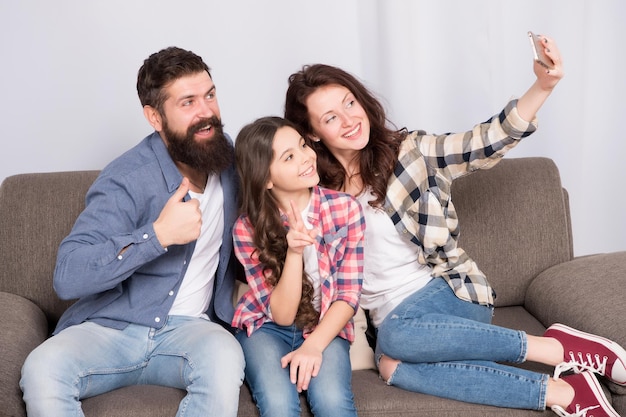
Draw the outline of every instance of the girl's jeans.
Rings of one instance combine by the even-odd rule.
[[[179,388],[188,392],[179,405],[177,417],[195,417],[220,416],[237,417],[240,387],[243,381],[244,359],[240,346],[232,335],[220,325],[201,318],[170,316],[161,330],[130,323],[123,331],[88,322],[69,327],[46,341],[29,355],[23,367],[20,385],[23,391],[29,417],[48,416],[84,416],[79,400],[131,385],[151,384]]]
[[[458,299],[444,279],[435,278],[426,286],[408,297],[384,319],[377,331],[377,360],[383,354],[401,361],[387,383],[411,391],[468,402],[504,407],[543,410],[549,376],[501,364],[496,362],[522,363],[526,358],[527,338],[524,332],[491,325],[492,309]]]
[[[301,346],[304,341],[302,330],[293,326],[280,326],[272,322],[266,322],[249,337],[244,330],[235,334],[242,346],[246,361],[245,376],[255,401],[262,417],[300,417],[300,399],[295,385],[290,382],[289,366],[283,369],[280,360],[285,355]],[[323,359],[320,371],[316,377],[311,378],[308,389],[305,393],[312,412],[317,417],[357,417],[351,386],[351,367],[349,353],[349,341],[336,336],[323,352]]]

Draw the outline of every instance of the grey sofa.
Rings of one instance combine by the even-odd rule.
[[[557,168],[551,160],[543,158],[518,158],[504,160],[492,169],[478,172],[457,181],[453,190],[461,226],[461,244],[485,272],[497,291],[495,323],[524,330],[539,335],[553,322],[560,322],[604,336],[626,345],[626,251],[574,258],[567,192],[562,188]],[[21,365],[29,352],[48,337],[56,322],[69,303],[58,299],[52,288],[52,275],[58,244],[69,231],[78,213],[82,210],[87,189],[97,175],[97,171],[18,174],[5,179],[0,189],[0,314],[3,319],[0,332],[0,413],[5,416],[24,416],[25,412],[18,383]],[[405,391],[384,385],[373,369],[353,371],[353,391],[360,416],[488,416],[492,415],[529,416],[543,413],[524,410],[507,410],[458,402]],[[155,386],[132,386],[84,400],[83,408],[87,416],[113,417],[126,416],[174,416],[183,391]],[[606,393],[617,411],[626,416],[626,388],[606,384]],[[239,416],[259,416],[246,386],[241,389]],[[551,372],[546,366],[524,364],[532,369]],[[311,415],[304,404],[303,415]],[[549,410],[543,415],[553,415]]]

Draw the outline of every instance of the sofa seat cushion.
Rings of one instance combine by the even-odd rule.
[[[82,400],[82,405],[83,411],[86,417],[121,417],[125,416],[142,417],[171,417],[176,415],[179,403],[185,395],[184,391],[178,389],[152,385],[136,385],[122,388],[103,394]]]
[[[414,416],[419,409],[419,415],[472,417],[487,416],[529,416],[529,410],[511,410],[494,407],[488,407],[460,402],[407,391],[387,385],[378,377],[377,371],[370,369],[353,371],[352,385],[359,416],[363,417],[372,416],[403,417]],[[175,415],[178,404],[185,394],[183,390],[156,386],[131,386],[83,400],[83,409],[87,417],[120,417],[130,415],[141,417],[168,417]],[[545,331],[545,327],[521,306],[495,308],[494,324],[510,328],[522,329],[529,334],[540,335]],[[259,414],[246,385],[241,388],[239,411],[239,417],[258,417]],[[551,373],[553,368],[539,364],[525,363],[519,366],[538,372]],[[305,396],[301,396],[302,417],[311,417],[312,415],[306,403]],[[550,410],[543,413],[535,412],[532,415],[554,415]],[[610,399],[610,392],[605,392]]]
[[[359,417],[372,417],[376,416],[395,417],[427,416],[454,417],[461,417],[508,416],[519,417],[533,415],[541,415],[543,414],[526,410],[513,410],[467,403],[407,391],[391,386],[387,386],[378,376],[377,372],[372,370],[361,370],[353,372],[353,389]],[[555,415],[550,411],[546,411],[544,415],[549,416]]]

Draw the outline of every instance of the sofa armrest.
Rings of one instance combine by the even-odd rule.
[[[22,393],[19,386],[22,364],[29,353],[48,337],[48,325],[47,320],[42,310],[29,300],[18,295],[0,291],[0,315],[2,319],[0,333],[0,378],[0,409],[12,416],[26,416],[22,399]]]
[[[532,282],[528,289],[525,300],[525,308],[547,327],[553,323],[559,322],[581,330],[611,339],[622,346],[626,346],[626,327],[623,322],[626,315],[626,251],[580,257],[550,268],[538,275]],[[612,392],[626,395],[626,388],[609,383]]]

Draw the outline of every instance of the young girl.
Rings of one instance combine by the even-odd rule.
[[[494,166],[506,152],[535,130],[535,115],[563,75],[560,53],[553,40],[542,36],[543,49],[555,65],[549,71],[534,62],[536,80],[523,96],[508,103],[502,112],[467,132],[457,134],[431,135],[423,131],[396,130],[388,126],[383,106],[359,80],[339,68],[319,64],[306,67],[290,76],[284,116],[295,123],[302,134],[315,142],[322,185],[348,192],[361,200],[367,224],[362,306],[367,309],[377,330],[377,357],[380,375],[390,384],[409,390],[464,401],[505,407],[543,410],[548,406],[561,416],[577,415],[617,416],[595,378],[596,373],[620,385],[626,385],[626,351],[616,343],[557,324],[552,326],[540,337],[492,325],[493,290],[476,264],[458,245],[458,221],[450,195],[452,181],[478,169]],[[554,377],[506,365],[500,362],[520,363],[527,360],[557,366]],[[575,374],[558,376],[564,369],[574,370]]]
[[[320,188],[315,154],[291,123],[279,117],[265,117],[244,127],[237,137],[235,151],[241,183],[241,215],[235,224],[233,234],[236,255],[244,267],[249,287],[238,303],[232,325],[243,330],[236,333],[246,359],[246,379],[261,415],[275,417],[300,415],[299,393],[305,392],[313,414],[318,417],[357,416],[351,389],[350,344],[354,338],[353,316],[357,308],[361,290],[363,265],[362,247],[365,225],[360,204],[348,194]]]

